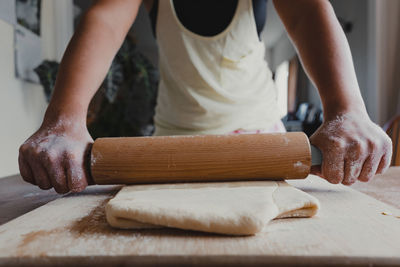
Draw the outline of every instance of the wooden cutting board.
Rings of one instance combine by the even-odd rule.
[[[70,195],[56,200],[0,226],[0,265],[16,264],[43,265],[66,264],[94,264],[101,265],[135,263],[146,265],[160,264],[171,265],[182,263],[195,265],[208,264],[238,264],[255,265],[268,262],[285,265],[295,264],[310,265],[326,264],[355,265],[379,264],[384,265],[400,265],[400,217],[400,210],[369,197],[348,187],[330,184],[319,178],[311,176],[305,180],[288,181],[293,185],[313,195],[321,201],[321,210],[315,218],[274,220],[268,225],[263,233],[248,237],[236,237],[216,235],[172,229],[150,230],[114,230],[107,225],[104,214],[104,204],[121,188],[114,186],[95,186],[80,194]]]

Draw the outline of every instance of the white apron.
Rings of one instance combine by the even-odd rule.
[[[201,36],[190,31],[181,24],[175,12],[172,0],[160,0],[159,4],[156,29],[159,51],[160,80],[155,117],[155,135],[225,134],[238,130],[250,131],[255,130],[268,130],[280,120],[277,108],[276,91],[271,72],[264,59],[265,48],[263,43],[259,40],[253,13],[252,0],[239,0],[237,8],[231,23],[223,32],[211,37]]]

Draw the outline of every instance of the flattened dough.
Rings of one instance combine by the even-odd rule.
[[[312,196],[295,188],[283,181],[253,181],[249,182],[205,183],[143,185],[125,186],[106,206],[106,215],[108,223],[113,227],[124,229],[136,229],[168,227],[232,235],[252,235],[262,231],[269,221],[276,218],[303,217],[310,217],[316,214],[319,207],[319,201]]]

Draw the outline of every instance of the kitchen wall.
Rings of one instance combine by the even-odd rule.
[[[41,85],[25,82],[15,77],[14,46],[14,30],[12,25],[0,20],[0,124],[0,178],[18,173],[18,148],[33,132],[37,130],[41,123],[47,105],[44,95]],[[42,0],[42,20],[41,24],[42,32],[42,40],[43,46],[42,53],[45,59],[60,59],[67,41],[72,33],[72,2],[68,0],[58,1]]]
[[[376,73],[369,75],[371,71],[369,66],[373,67],[371,63],[374,59],[369,46],[373,44],[374,39],[370,37],[369,28],[375,23],[374,18],[370,14],[370,2],[375,2],[376,0],[367,1],[363,0],[353,0],[349,1],[339,0],[330,0],[335,11],[336,15],[344,21],[352,24],[352,30],[346,34],[351,50],[358,80],[362,94],[373,119],[377,120],[376,105],[372,98],[376,97],[374,92],[377,88],[370,81],[374,79]],[[274,69],[284,60],[289,60],[294,56],[295,51],[273,7],[271,1],[269,1],[268,9],[268,18],[263,37],[267,45],[267,59],[271,68]],[[321,106],[319,95],[315,87],[308,81],[305,88],[299,88],[301,97],[300,102],[306,101],[317,106]],[[306,75],[302,71],[300,75]],[[300,77],[304,80],[306,77]]]
[[[400,116],[400,28],[400,1],[396,0],[381,0],[373,3],[374,10],[374,14],[376,18],[376,27],[372,29],[375,34],[373,40],[375,45],[371,47],[376,55],[375,69],[376,79],[372,81],[376,87],[375,93],[375,97],[371,98],[375,103],[379,121],[383,123],[387,122],[396,116]]]

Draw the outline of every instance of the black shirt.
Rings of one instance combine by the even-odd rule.
[[[219,34],[227,28],[231,22],[236,10],[239,0],[173,0],[174,9],[180,22],[189,30],[197,34],[204,36],[213,36]],[[254,17],[259,37],[265,25],[267,8],[267,0],[252,0]],[[153,33],[155,34],[159,0],[155,0],[152,8],[150,12],[150,18],[152,23]]]

